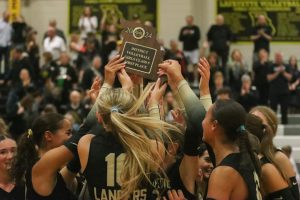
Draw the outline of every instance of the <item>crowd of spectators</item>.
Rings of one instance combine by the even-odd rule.
[[[55,19],[50,19],[48,28],[42,38],[41,46],[37,40],[37,32],[20,16],[14,23],[9,23],[9,13],[4,11],[0,24],[0,81],[1,87],[9,88],[6,105],[6,113],[5,118],[9,124],[11,134],[16,138],[25,131],[35,117],[44,112],[55,111],[66,115],[72,119],[74,129],[78,129],[91,106],[88,91],[96,77],[103,78],[104,67],[111,57],[117,54],[121,43],[120,30],[117,20],[103,15],[101,20],[94,16],[90,8],[86,7],[78,23],[78,32],[70,33],[70,38],[66,37],[64,32],[59,28]],[[199,79],[196,64],[199,59],[199,55],[206,57],[211,66],[210,88],[213,99],[222,98],[233,98],[239,102],[249,111],[254,105],[270,105],[275,111],[280,103],[282,116],[282,123],[287,124],[288,107],[294,113],[300,108],[300,72],[297,66],[297,58],[293,55],[286,63],[282,53],[276,53],[273,62],[269,55],[270,49],[269,44],[272,38],[271,33],[264,16],[258,16],[258,24],[253,30],[251,38],[254,42],[254,61],[252,67],[245,61],[240,49],[233,49],[230,54],[230,43],[235,39],[222,15],[217,15],[216,24],[212,25],[206,35],[201,32],[199,27],[194,24],[193,16],[187,16],[185,26],[180,30],[178,40],[171,40],[168,48],[164,45],[164,41],[160,40],[160,44],[165,51],[165,59],[173,59],[178,60],[182,67],[182,73],[192,86],[197,86]],[[169,93],[166,94],[166,103],[170,110],[174,107]],[[205,38],[205,42],[200,47],[199,43],[201,36]],[[135,16],[135,21],[142,23],[138,16]],[[146,25],[152,26],[152,22],[146,21]],[[181,51],[179,42],[184,43]],[[172,117],[167,111],[168,118]]]

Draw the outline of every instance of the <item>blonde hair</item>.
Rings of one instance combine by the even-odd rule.
[[[120,199],[127,199],[133,192],[136,189],[141,185],[142,181],[147,180],[151,185],[150,176],[151,174],[157,172],[161,168],[157,158],[158,154],[153,151],[153,138],[159,143],[163,144],[162,136],[166,136],[169,140],[171,139],[167,135],[167,130],[177,130],[177,128],[167,123],[155,118],[151,117],[144,113],[139,113],[139,109],[143,106],[144,102],[154,85],[150,85],[148,84],[143,93],[137,101],[134,96],[128,92],[122,89],[108,89],[97,99],[96,104],[98,109],[98,113],[102,116],[105,128],[117,137],[125,150],[126,154],[120,179],[121,180],[122,192]]]

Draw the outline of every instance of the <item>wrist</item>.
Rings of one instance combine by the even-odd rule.
[[[200,89],[200,96],[209,95],[210,95],[210,90],[208,89]]]
[[[182,77],[177,77],[177,78],[171,81],[170,80],[169,86],[170,86],[172,90],[176,90],[182,80],[183,80],[185,79],[181,76]]]
[[[105,80],[103,86],[104,84],[111,88],[113,85],[113,81]]]

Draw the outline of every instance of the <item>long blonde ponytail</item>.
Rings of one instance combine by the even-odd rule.
[[[153,150],[153,140],[155,140],[158,147],[164,148],[162,144],[164,143],[162,137],[170,139],[167,133],[170,130],[180,131],[176,127],[158,119],[151,117],[144,112],[139,111],[143,106],[146,99],[149,95],[154,84],[148,84],[140,98],[137,101],[133,95],[122,89],[109,89],[99,97],[97,101],[98,113],[102,116],[106,129],[116,135],[124,148],[126,153],[126,157],[124,161],[123,168],[120,179],[122,186],[122,194],[120,199],[124,199],[129,198],[130,194],[141,185],[142,181],[148,181],[151,185],[150,175],[159,171],[162,170],[161,163],[163,159],[158,152]]]

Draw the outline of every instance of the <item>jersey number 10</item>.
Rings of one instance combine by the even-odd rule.
[[[110,187],[114,187],[116,182],[119,186],[121,186],[120,179],[120,175],[123,168],[123,166],[126,154],[124,153],[120,154],[116,158],[115,153],[109,153],[105,158],[106,163],[107,161],[107,186]]]

